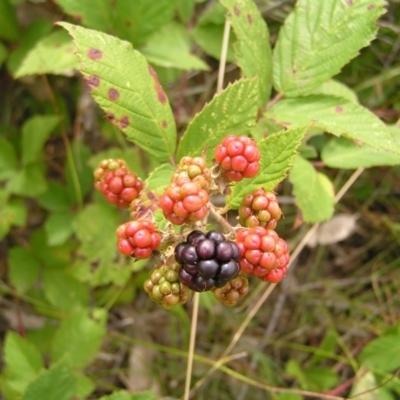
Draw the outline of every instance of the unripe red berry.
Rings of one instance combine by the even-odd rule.
[[[144,220],[142,221],[130,221],[118,227],[116,231],[116,235],[118,239],[117,245],[118,249],[123,255],[130,256],[141,259],[150,257],[153,251],[157,249],[161,242],[161,238],[158,232],[157,232],[153,223],[149,221]]]
[[[286,274],[290,257],[289,256],[287,243],[272,230],[268,230],[260,226],[249,229],[242,228],[238,230],[236,236],[236,242],[239,250],[241,270],[246,273],[254,275],[265,281],[276,283],[283,279]]]
[[[228,179],[234,181],[240,181],[244,178],[250,178],[255,176],[259,170],[260,153],[254,141],[246,136],[241,136],[237,137],[230,135],[225,137],[221,144],[216,147],[215,152],[215,160],[225,172]]]

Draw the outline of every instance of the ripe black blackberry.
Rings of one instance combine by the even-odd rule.
[[[215,287],[221,287],[238,275],[240,270],[239,257],[239,250],[236,244],[231,241],[227,241],[223,235],[215,231],[211,231],[206,234],[200,231],[196,230],[190,233],[187,237],[187,241],[178,244],[175,249],[175,255],[176,261],[182,266],[179,270],[179,277],[181,282],[192,290],[198,292],[207,291]]]

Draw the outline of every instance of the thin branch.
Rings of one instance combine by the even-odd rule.
[[[193,311],[191,323],[191,328],[189,348],[185,385],[184,400],[189,400],[191,379],[193,366],[193,358],[196,339],[197,323],[198,319],[199,303],[199,293],[195,292],[193,299]]]
[[[221,53],[219,68],[218,74],[217,89],[217,93],[220,93],[222,91],[223,87],[224,78],[226,65],[227,53],[229,41],[230,31],[230,22],[226,19],[225,24],[223,38]]]

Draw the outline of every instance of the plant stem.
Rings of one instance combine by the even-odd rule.
[[[191,330],[189,348],[188,361],[186,373],[185,388],[183,400],[189,400],[190,394],[190,388],[193,363],[194,350],[195,346],[198,314],[199,304],[199,293],[195,293],[193,300],[193,312],[191,324]],[[226,63],[227,53],[229,40],[230,30],[230,22],[226,19],[225,24],[223,40],[222,44],[218,78],[217,87],[217,93],[222,92]],[[219,214],[218,216],[222,222],[224,220],[223,224],[226,228],[229,224],[230,229],[232,229],[228,222],[223,219]],[[211,207],[213,215],[217,214],[213,208]]]
[[[217,89],[217,93],[221,92],[223,88],[223,84],[226,64],[227,53],[229,41],[230,29],[230,22],[226,19],[225,24],[223,38],[219,68],[218,74]]]
[[[191,328],[189,348],[185,385],[184,400],[189,400],[191,379],[192,372],[193,366],[193,358],[196,339],[197,323],[198,319],[199,301],[199,293],[195,291],[193,298],[193,311],[191,322]]]

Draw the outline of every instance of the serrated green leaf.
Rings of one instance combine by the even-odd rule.
[[[269,41],[269,34],[268,29],[258,9],[253,0],[221,0],[221,4],[226,7],[229,12],[227,18],[230,21],[238,39],[238,41],[234,46],[237,62],[242,70],[244,76],[249,78],[257,76],[259,81],[258,92],[259,90],[258,103],[260,109],[264,107],[270,97],[272,78],[272,54]]]
[[[8,181],[6,185],[6,190],[10,193],[22,196],[31,197],[36,197],[45,192],[47,188],[47,184],[45,176],[45,172],[42,164],[32,164],[21,170]]]
[[[9,280],[19,293],[25,293],[33,286],[37,279],[39,274],[40,262],[30,250],[26,248],[18,246],[15,246],[10,249],[8,256],[9,273]]]
[[[0,135],[0,181],[6,180],[10,178],[16,174],[18,169],[18,162],[16,153],[14,148],[12,144],[5,138]]]
[[[45,395],[46,400],[71,400],[75,394],[77,385],[75,376],[68,366],[63,363],[53,366],[48,370],[46,370],[41,373],[36,380],[31,383],[27,388],[21,400],[43,400]]]
[[[189,34],[182,26],[175,22],[171,22],[152,35],[152,36],[143,47],[141,47],[140,52],[146,57],[147,61],[154,65],[160,66],[166,68],[175,68],[183,70],[191,70],[195,69],[200,70],[208,70],[209,68],[206,63],[199,58],[190,53],[191,42]]]
[[[90,282],[91,286],[97,286],[112,283],[119,285],[124,285],[129,278],[131,270],[127,265],[127,261],[125,257],[118,258],[115,235],[113,234],[111,238],[103,232],[109,232],[113,233],[116,229],[122,222],[120,213],[108,204],[93,204],[88,206],[78,214],[74,222],[74,230],[81,244],[78,251],[79,259],[74,263],[70,269],[71,274],[82,282]],[[96,224],[91,223],[96,219]]]
[[[55,115],[36,115],[27,120],[22,127],[22,142],[21,146],[22,150],[22,163],[25,165],[37,161],[40,157],[44,144],[59,123],[59,117]]]
[[[386,151],[377,150],[365,145],[358,145],[354,142],[345,138],[332,138],[323,148],[321,154],[322,161],[330,168],[355,169],[361,167],[367,168],[375,166],[396,165],[400,165],[400,155]]]
[[[9,71],[14,77],[15,73],[30,50],[32,50],[37,42],[42,38],[48,35],[52,29],[53,26],[51,22],[46,20],[36,20],[29,26],[20,40],[16,49],[12,51],[7,61],[7,67]]]
[[[373,340],[366,345],[359,356],[359,361],[364,365],[369,368],[390,372],[400,368],[400,334],[387,334]]]
[[[291,126],[309,123],[313,123],[313,127],[320,129],[338,136],[342,135],[375,148],[395,152],[400,154],[400,148],[395,143],[391,134],[383,122],[368,110],[361,106],[345,99],[332,96],[320,95],[312,95],[293,99],[284,99],[273,106],[265,115],[267,117],[284,126]]]
[[[208,159],[212,158],[212,153],[217,144],[226,136],[230,134],[245,134],[255,123],[257,112],[257,80],[242,79],[230,85],[222,92],[214,96],[210,103],[206,104],[200,113],[193,118],[181,140],[177,152],[178,160],[185,156],[200,156],[205,149],[208,153]]]
[[[9,331],[6,337],[4,347],[4,356],[6,368],[5,369],[4,374],[7,379],[7,386],[17,393],[22,394],[26,388],[35,378],[44,367],[41,355],[36,347],[26,339],[16,333]]]
[[[115,5],[115,13],[117,17],[114,28],[118,36],[125,40],[129,40],[136,48],[144,44],[148,40],[150,36],[173,18],[175,7],[175,1],[167,0],[158,0],[150,5],[148,0],[138,0],[132,1],[120,0],[116,0]]]
[[[62,244],[72,235],[73,231],[73,222],[74,218],[70,213],[61,211],[62,212],[53,213],[49,215],[45,222],[44,226],[47,236],[47,242],[49,246],[56,246]]]
[[[153,191],[159,194],[162,194],[163,190],[170,184],[171,178],[176,169],[170,164],[163,164],[152,172],[145,181],[146,189],[147,190]]]
[[[86,27],[106,32],[113,32],[113,17],[114,13],[112,7],[112,3],[108,0],[87,0],[83,1],[79,0],[55,0],[55,3],[59,5],[64,12],[81,22]]]
[[[19,27],[15,11],[11,4],[10,4],[8,0],[0,0],[0,38],[11,41],[16,41],[19,37],[20,33],[19,31]]]
[[[232,187],[232,193],[228,199],[228,203],[231,208],[236,209],[240,206],[243,196],[257,188],[262,187],[267,191],[272,191],[278,183],[285,178],[287,171],[290,167],[293,159],[296,155],[296,151],[309,127],[307,126],[302,126],[271,135],[257,144],[261,153],[260,166],[260,172],[253,178],[249,179],[245,179]]]
[[[81,369],[89,365],[95,358],[100,349],[105,332],[105,321],[96,320],[89,317],[86,311],[80,311],[73,314],[67,319],[63,321],[55,336],[52,348],[52,359],[54,363],[65,358],[66,363],[72,368]]]
[[[55,268],[59,268],[61,269],[67,267],[71,264],[71,253],[76,249],[76,245],[73,241],[69,241],[61,245],[57,246],[48,246],[47,241],[47,237],[44,229],[41,227],[33,232],[30,238],[30,245],[32,250],[36,256],[46,267]]]
[[[338,81],[332,79],[326,82],[312,90],[310,94],[319,95],[317,94],[327,95],[344,98],[354,103],[359,103],[356,93],[350,88],[344,84]]]
[[[106,34],[65,23],[60,23],[72,36],[76,45],[77,54],[80,60],[81,71],[92,88],[92,95],[107,114],[107,118],[117,126],[126,134],[127,138],[161,161],[166,161],[174,154],[176,143],[176,133],[175,124],[168,99],[163,90],[154,71],[149,66],[145,58],[128,43]]]
[[[68,34],[64,30],[60,30],[51,33],[51,34],[38,41],[31,51],[30,50],[19,67],[14,74],[14,78],[19,78],[27,75],[44,74],[71,75],[72,70],[78,67],[78,62],[74,53],[74,47]]]
[[[72,204],[70,200],[65,186],[59,182],[55,181],[48,181],[48,187],[46,192],[39,196],[36,200],[41,207],[48,211],[55,212],[62,211],[66,211]]]
[[[316,171],[310,162],[299,156],[293,161],[293,166],[289,174],[289,178],[293,185],[293,192],[296,199],[296,203],[302,212],[302,215],[305,222],[319,222],[330,219],[333,215],[334,209],[334,193],[333,186],[329,179],[324,175]]]
[[[201,47],[204,52],[219,60],[221,55],[224,31],[226,9],[219,3],[217,2],[207,7],[206,7],[198,19],[197,23],[192,32],[192,35],[197,44]],[[235,62],[235,57],[233,48],[233,44],[237,39],[235,34],[232,31],[229,38],[226,61],[231,62]]]
[[[59,269],[45,268],[43,271],[43,279],[44,293],[51,304],[61,311],[70,312],[75,312],[86,307],[87,307],[89,298],[88,285],[79,281],[65,272],[63,269]]]
[[[378,17],[384,13],[385,2],[381,0],[368,0],[346,1],[329,0],[325,1],[299,0],[293,12],[289,15],[279,33],[273,56],[273,79],[276,90],[288,97],[294,97],[307,94],[312,90],[339,72],[350,60],[358,55],[360,49],[368,45],[375,37],[377,30],[376,21]]]

